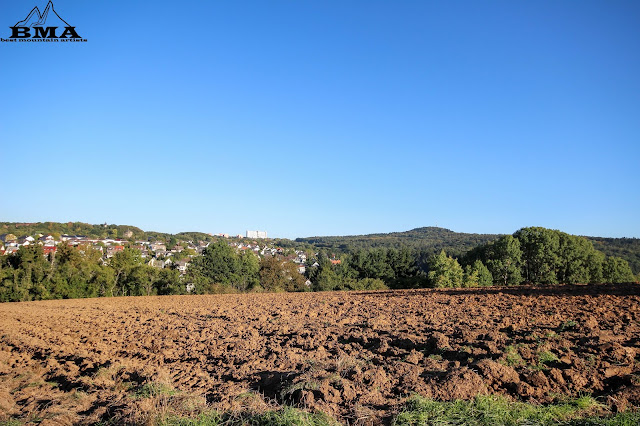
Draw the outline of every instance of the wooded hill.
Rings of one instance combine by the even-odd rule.
[[[13,234],[17,237],[26,236],[33,236],[39,234],[45,235],[50,234],[57,236],[66,234],[69,235],[79,235],[94,239],[117,238],[133,241],[145,241],[160,240],[168,243],[172,238],[181,240],[202,241],[211,241],[214,237],[206,233],[198,232],[181,232],[174,235],[169,233],[165,233],[153,231],[144,231],[138,227],[126,225],[104,224],[90,224],[79,222],[70,222],[64,223],[52,222],[22,223],[0,222],[0,234]]]
[[[296,241],[310,244],[318,248],[339,253],[347,253],[356,250],[364,250],[374,248],[399,248],[406,247],[414,249],[433,251],[435,253],[443,249],[449,254],[458,257],[475,247],[497,239],[503,235],[495,234],[481,234],[459,233],[444,228],[434,227],[423,227],[401,232],[347,236],[333,236],[319,237],[297,238]]]
[[[367,250],[373,248],[396,248],[407,247],[422,251],[437,253],[443,249],[454,257],[460,257],[473,248],[498,239],[504,234],[479,234],[454,232],[448,229],[436,227],[422,227],[403,232],[398,232],[374,234],[347,236],[334,236],[299,238],[294,241],[307,243],[329,252],[342,253],[348,253],[358,250]],[[619,238],[585,237],[593,243],[594,248],[609,256],[616,256],[627,260],[635,274],[640,273],[640,238]]]

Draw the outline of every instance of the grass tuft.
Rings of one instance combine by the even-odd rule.
[[[602,410],[603,406],[589,396],[583,396],[579,398],[552,405],[536,405],[511,401],[501,396],[491,395],[489,396],[479,396],[470,401],[439,402],[418,396],[411,397],[406,403],[404,410],[393,420],[392,426],[411,425],[442,425],[497,426],[536,425],[581,425],[628,426],[640,424],[640,412],[621,413],[611,417],[592,417],[595,413]]]
[[[326,415],[322,413],[308,413],[292,407],[285,406],[281,409],[267,411],[260,413],[244,412],[231,414],[227,413],[222,415],[214,411],[208,413],[204,413],[195,418],[173,417],[167,417],[158,423],[162,426],[241,426],[248,425],[259,426],[338,426],[337,422]]]
[[[560,332],[563,332],[574,329],[579,324],[575,321],[573,320],[568,320],[559,325],[557,329],[559,333]]]
[[[134,396],[138,398],[151,398],[164,395],[167,396],[172,396],[178,393],[176,390],[169,386],[161,383],[150,382],[143,385],[136,390]]]
[[[505,347],[505,357],[504,364],[508,366],[514,367],[522,365],[524,362],[518,351],[516,347],[512,345]]]

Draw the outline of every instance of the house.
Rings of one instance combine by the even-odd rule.
[[[337,259],[330,259],[330,261],[333,265],[337,265],[341,264],[341,260]]]
[[[60,237],[61,242],[66,242],[70,245],[76,246],[80,244],[87,243],[88,239],[87,238],[83,236],[67,235],[65,234]]]
[[[152,258],[148,263],[149,266],[160,268],[164,268],[165,264],[165,262],[161,260],[155,259],[157,258]]]
[[[157,252],[159,251],[166,252],[166,245],[163,243],[159,242],[155,242],[155,243],[150,244],[150,249]]]
[[[19,245],[24,246],[28,246],[34,241],[33,237],[20,237],[17,242],[18,242]]]
[[[50,254],[55,254],[57,250],[57,248],[54,244],[54,246],[44,246],[43,251],[44,255],[46,256]]]
[[[180,272],[182,274],[186,273],[187,268],[190,262],[186,259],[184,259],[177,262],[176,261],[177,268]]]
[[[61,241],[73,241],[77,244],[82,241],[86,241],[88,240],[87,236],[81,235],[74,235],[64,234],[60,237]]]
[[[43,245],[45,246],[43,247],[52,247],[57,245],[57,242],[54,240],[46,240]]]
[[[102,252],[104,251],[103,247],[99,245],[93,245],[91,246],[93,250],[96,250]]]
[[[120,252],[124,250],[124,246],[120,245],[114,245],[116,246],[111,246],[107,247],[107,258],[111,258],[112,257],[118,252]]]
[[[1,234],[0,237],[0,241],[7,243],[10,242],[17,242],[17,238],[14,234],[10,234]]]

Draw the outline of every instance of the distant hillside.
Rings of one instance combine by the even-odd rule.
[[[460,233],[437,227],[423,227],[407,231],[382,234],[373,234],[349,236],[334,236],[299,238],[295,241],[311,244],[319,248],[338,253],[347,253],[356,249],[409,247],[426,251],[437,252],[444,248],[452,256],[459,256],[476,246],[498,239],[502,234],[480,234]],[[628,261],[635,275],[640,273],[640,238],[619,238],[585,237],[591,240],[595,248],[608,256],[618,256]]]
[[[90,224],[79,222],[60,223],[56,222],[20,223],[0,222],[0,234],[13,234],[19,237],[23,236],[40,234],[69,235],[80,235],[92,238],[119,238],[129,240],[140,240],[144,241],[157,240],[168,242],[174,239],[198,241],[210,241],[214,238],[208,234],[200,232],[182,232],[175,235],[160,232],[150,231],[144,231],[138,227],[126,225],[104,224]]]
[[[191,241],[211,241],[215,238],[209,234],[201,232],[180,232],[174,236],[179,239]]]
[[[69,222],[65,223],[51,222],[23,223],[0,222],[0,234],[10,233],[16,235],[17,237],[29,235],[44,234],[56,234],[81,235],[93,238],[130,238],[141,239],[145,237],[145,232],[139,228],[132,226],[108,224],[103,224],[95,225],[78,222]]]
[[[640,273],[640,238],[614,238],[592,237],[586,237],[591,240],[595,248],[608,256],[617,256],[627,260],[634,274]]]
[[[320,248],[338,252],[348,252],[359,249],[380,248],[393,248],[408,247],[435,252],[444,249],[451,254],[457,256],[462,254],[476,246],[498,239],[502,235],[494,234],[472,234],[455,232],[444,228],[434,227],[423,227],[407,231],[382,234],[374,234],[350,236],[336,236],[300,238],[295,241],[308,243]]]

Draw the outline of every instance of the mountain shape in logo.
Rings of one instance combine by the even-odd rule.
[[[47,5],[43,13],[41,13],[37,6],[33,8],[26,18],[22,21],[18,22],[14,27],[70,27],[70,25],[59,16],[55,10],[52,1],[50,0]]]

